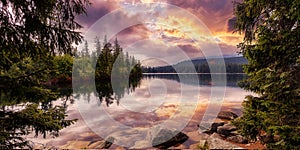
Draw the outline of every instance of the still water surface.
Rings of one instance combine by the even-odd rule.
[[[241,103],[246,95],[250,94],[237,86],[237,82],[245,77],[243,74],[233,74],[227,75],[227,83],[225,87],[219,86],[215,86],[209,74],[201,75],[197,75],[199,84],[189,75],[183,75],[179,76],[175,74],[157,74],[153,75],[146,75],[138,82],[132,84],[128,87],[125,81],[119,81],[117,86],[112,86],[108,83],[101,82],[96,84],[96,91],[91,91],[89,86],[74,90],[72,98],[72,104],[68,103],[68,112],[69,118],[77,118],[78,120],[75,124],[62,130],[60,136],[54,139],[49,137],[45,139],[33,138],[31,135],[27,137],[34,141],[57,147],[66,146],[68,141],[77,141],[77,143],[97,141],[110,136],[115,138],[115,145],[111,148],[115,148],[119,145],[126,147],[133,147],[138,145],[149,146],[149,133],[151,133],[157,128],[175,128],[189,136],[189,140],[184,143],[181,148],[189,148],[190,145],[198,142],[202,137],[198,133],[198,129],[197,125],[201,122],[203,116],[212,97],[212,91],[220,91],[225,90],[224,98],[221,104],[221,110],[229,110],[241,115]],[[54,103],[61,104],[61,98]],[[215,111],[220,111],[216,106]]]

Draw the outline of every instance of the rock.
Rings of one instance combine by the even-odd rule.
[[[217,117],[221,119],[232,120],[238,117],[239,116],[234,113],[229,111],[222,111],[220,112],[219,113]]]
[[[246,138],[240,135],[234,135],[236,136],[231,136],[227,138],[229,140],[236,143],[247,144],[248,142]]]
[[[103,139],[102,141],[98,141],[90,143],[88,146],[89,149],[95,149],[98,145],[102,145],[105,141]]]
[[[195,144],[190,145],[189,148],[189,149],[196,150],[196,149],[205,150],[209,149],[208,144],[206,140],[200,140],[200,142]]]
[[[230,135],[234,135],[232,136],[236,135],[240,135],[236,130],[235,131],[231,131],[230,134]]]
[[[130,149],[143,149],[148,148],[144,146],[146,145],[150,145],[149,141],[136,141],[133,147],[130,147]]]
[[[224,139],[217,133],[213,133],[212,135],[207,138],[215,138]]]
[[[217,133],[221,135],[224,135],[226,137],[232,134],[231,133],[231,132],[237,130],[236,126],[235,126],[231,124],[226,124],[222,126],[219,126],[217,129]]]
[[[207,141],[209,149],[242,149],[242,148],[233,144],[222,139],[220,135],[216,133],[213,133],[212,135],[208,137]]]
[[[211,126],[210,131],[213,132],[217,132],[217,128],[220,126],[222,126],[226,123],[222,122],[216,122],[217,123],[213,123]]]
[[[195,143],[197,144],[193,144],[189,146],[189,149],[199,149],[199,143]]]
[[[185,145],[181,144],[179,145],[170,147],[169,149],[187,149],[187,147]]]
[[[105,140],[95,142],[88,145],[88,148],[91,149],[107,149],[113,144],[114,140],[114,138],[112,137],[110,137]]]
[[[64,145],[61,147],[59,148],[62,149],[84,149],[89,147],[87,146],[91,143],[88,141],[68,141],[66,145]]]
[[[152,146],[156,148],[162,149],[166,149],[172,146],[178,146],[187,140],[189,137],[185,134],[181,132],[174,130],[174,131],[166,129],[161,129],[158,133],[153,139],[152,142]]]
[[[199,143],[197,143],[192,145],[191,144],[189,148],[192,149],[209,149],[208,145],[207,140],[200,140]]]
[[[201,133],[209,134],[211,134],[214,133],[210,130],[206,130]]]

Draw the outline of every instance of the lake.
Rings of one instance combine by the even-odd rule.
[[[57,138],[48,137],[45,139],[32,137],[35,135],[29,135],[26,137],[35,142],[42,143],[50,147],[61,147],[66,148],[71,145],[80,147],[84,147],[93,142],[109,137],[115,137],[114,145],[110,148],[125,147],[147,147],[151,146],[149,140],[156,130],[160,128],[176,129],[188,135],[189,139],[179,148],[189,148],[190,145],[197,143],[201,138],[206,138],[199,134],[197,126],[205,117],[214,121],[214,117],[209,118],[210,113],[216,114],[221,110],[229,110],[239,115],[241,114],[241,104],[245,96],[250,94],[237,86],[238,81],[242,80],[246,76],[242,74],[228,74],[225,77],[227,82],[225,86],[216,84],[225,79],[223,75],[214,75],[213,81],[211,74],[183,74],[179,75],[175,74],[145,74],[141,80],[128,84],[128,81],[120,80],[112,81],[112,85],[105,82],[101,82],[96,84],[86,83],[75,88],[72,95],[67,102],[65,96],[52,103],[55,105],[64,102],[68,105],[68,112],[69,118],[77,118],[78,120],[75,124],[62,130],[61,135]],[[223,99],[217,102],[212,100],[216,94]]]

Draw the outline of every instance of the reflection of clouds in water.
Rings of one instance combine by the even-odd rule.
[[[160,106],[163,104],[166,99],[167,92],[167,88],[165,83],[159,80],[148,80],[144,81],[141,81],[144,83],[140,83],[144,86],[136,89],[135,92],[128,94],[125,95],[120,102],[120,106],[125,108],[127,110],[135,112],[144,113],[150,112],[155,110]]]
[[[123,124],[130,126],[148,127],[155,124],[158,124],[162,121],[168,119],[173,116],[175,118],[194,115],[194,111],[192,111],[188,108],[194,109],[192,105],[196,103],[191,100],[198,99],[199,106],[196,111],[205,112],[205,107],[209,102],[211,94],[211,86],[202,86],[198,88],[192,85],[184,85],[185,90],[186,94],[182,98],[181,91],[181,84],[176,81],[161,79],[158,83],[156,79],[143,79],[141,82],[141,86],[134,91],[136,92],[125,95],[120,101],[120,105],[118,107],[115,103],[109,107],[104,107],[105,111],[110,115],[117,121]],[[243,95],[247,95],[249,93],[239,88],[233,87],[227,87],[225,95],[225,100],[223,106],[226,107],[236,105],[239,107],[243,99]],[[166,93],[160,92],[161,86],[165,86],[164,91],[166,88]],[[192,94],[195,92],[195,88],[199,90],[200,95]],[[185,105],[185,109],[179,110],[179,106]],[[181,111],[180,116],[175,115],[176,111]],[[217,90],[222,90],[223,87],[213,87]],[[151,87],[159,90],[154,90],[153,88],[154,93],[150,91]],[[94,117],[98,116],[91,113],[90,116]],[[182,102],[181,99],[185,99]]]
[[[211,86],[203,86],[197,87],[193,85],[186,85],[184,88],[188,91],[195,91],[195,87],[200,93],[200,95],[188,94],[181,98],[187,99],[180,103],[181,91],[181,84],[176,81],[164,79],[160,79],[166,87],[166,93],[162,104],[159,99],[152,99],[147,96],[147,92],[150,93],[148,88],[153,79],[143,79],[140,87],[136,89],[134,93],[129,93],[136,99],[128,99],[124,98],[120,100],[120,106],[114,103],[108,107],[103,103],[100,105],[94,94],[91,93],[90,102],[85,100],[84,96],[80,96],[79,100],[75,100],[75,105],[69,105],[68,110],[69,118],[78,118],[79,120],[73,125],[62,130],[60,137],[54,139],[49,136],[45,139],[36,139],[32,136],[29,140],[37,141],[41,143],[50,143],[51,145],[60,146],[66,144],[67,141],[76,140],[84,140],[88,139],[91,141],[101,138],[95,133],[85,124],[88,123],[91,128],[96,128],[102,132],[107,136],[113,134],[123,136],[119,141],[124,140],[123,143],[129,142],[132,146],[132,141],[136,140],[136,141],[145,139],[147,135],[145,132],[151,127],[161,123],[172,118],[174,119],[170,121],[169,120],[170,128],[186,118],[193,116],[189,123],[183,131],[184,132],[197,132],[197,125],[201,120],[210,98],[211,92]],[[237,87],[227,87],[225,95],[225,100],[222,106],[222,110],[231,110],[239,114],[241,107],[241,103],[245,95],[250,94]],[[113,120],[134,129],[126,129],[126,131],[114,132],[118,127],[111,124],[107,117],[104,117],[103,112],[107,113]],[[129,110],[122,106],[123,104],[130,105],[136,109],[144,110],[151,107],[156,109],[146,113],[140,113]],[[81,111],[85,109],[85,115],[90,121],[85,123],[82,119],[76,105],[81,105]],[[195,103],[188,100],[198,99],[198,104],[195,112],[191,111],[188,108]],[[178,109],[180,105],[185,105],[185,110]],[[176,111],[184,111],[177,116]],[[141,105],[135,105],[137,100]]]

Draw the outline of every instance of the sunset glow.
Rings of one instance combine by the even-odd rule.
[[[98,0],[94,0],[92,5],[88,8],[87,15],[78,17],[78,22],[84,25],[83,32],[87,31],[98,20],[114,11],[120,11],[119,17],[111,18],[111,22],[117,22],[122,17],[123,24],[133,22],[137,19],[143,21],[144,23],[132,26],[118,33],[115,37],[119,37],[118,38],[125,51],[127,51],[132,55],[136,55],[142,59],[146,59],[150,66],[163,65],[159,63],[149,61],[149,58],[155,56],[153,53],[161,53],[160,57],[156,59],[162,60],[162,58],[170,57],[172,49],[179,48],[190,58],[195,58],[213,56],[215,52],[209,52],[211,45],[216,45],[221,49],[221,56],[236,56],[238,50],[236,47],[242,40],[242,35],[233,32],[233,26],[235,19],[233,16],[233,6],[231,1],[227,0],[210,1],[204,0],[195,1],[195,0],[188,1],[180,0],[173,1],[169,0],[116,0],[112,1]],[[93,35],[105,34],[103,30],[98,29],[96,24],[92,29]],[[156,44],[161,45],[165,45],[168,50],[155,47]],[[181,58],[174,58],[168,62],[175,63],[182,59]],[[149,42],[143,42],[143,47],[137,47],[136,43],[140,43],[145,40]],[[107,25],[108,26],[116,27],[119,25],[117,24]],[[142,5],[146,6],[139,8],[133,6]],[[84,38],[92,40],[95,37],[86,37]],[[134,47],[131,50],[127,49],[128,46]],[[132,51],[134,48],[139,50]],[[90,49],[93,49],[90,43]],[[218,58],[220,55],[215,54]],[[113,35],[106,35],[109,37]],[[167,50],[169,52],[164,54]]]

